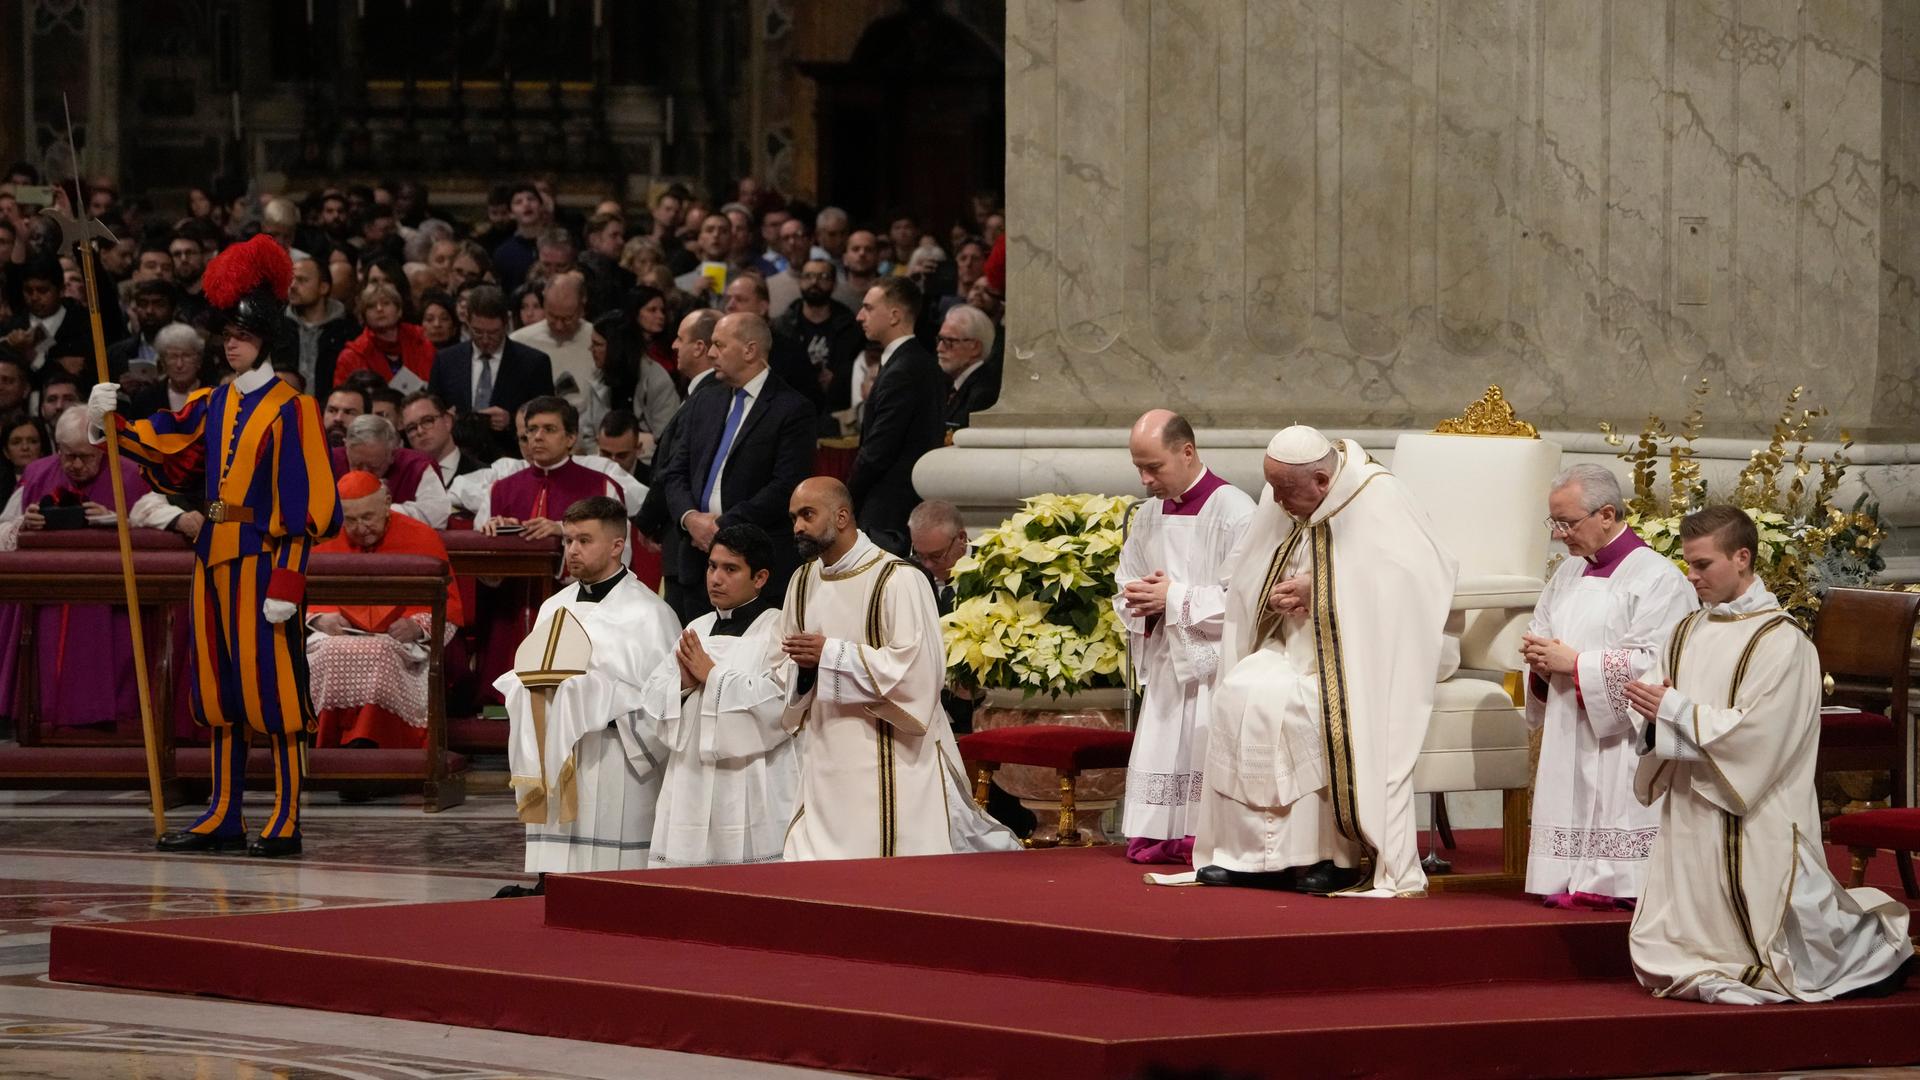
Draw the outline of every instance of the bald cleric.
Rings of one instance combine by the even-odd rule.
[[[1442,659],[1444,631],[1456,582],[1457,562],[1431,535],[1427,518],[1395,478],[1351,439],[1333,443],[1315,429],[1296,425],[1274,436],[1262,466],[1267,484],[1241,544],[1227,562],[1228,592],[1193,862],[1199,883],[1387,896],[1424,895],[1426,883],[1415,845],[1412,770],[1427,730],[1437,678],[1452,673]]]

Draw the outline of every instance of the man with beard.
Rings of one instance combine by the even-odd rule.
[[[159,354],[155,338],[162,328],[174,322],[176,317],[178,290],[170,281],[148,280],[134,284],[132,307],[136,325],[134,333],[111,346],[108,351],[109,370],[116,376],[124,374],[130,362],[137,359],[158,365]]]
[[[852,310],[859,306],[870,288],[880,280],[879,266],[880,256],[878,239],[872,231],[861,228],[848,236],[843,259],[842,278],[832,294],[834,298]]]
[[[371,401],[366,391],[358,386],[351,385],[334,388],[325,400],[323,414],[323,428],[327,444],[331,447],[341,447],[345,445],[348,428],[353,420],[371,412]]]
[[[833,298],[835,274],[831,263],[823,259],[806,259],[802,265],[800,295],[773,323],[777,335],[798,342],[825,394],[826,409],[836,411],[850,407],[850,386],[852,370],[864,347],[865,338],[852,309]]]
[[[947,715],[939,702],[946,665],[934,595],[912,564],[882,551],[855,527],[849,491],[837,479],[815,476],[796,487],[789,505],[794,541],[806,563],[793,577],[781,615],[781,645],[790,664],[784,671],[787,729],[802,733],[799,799],[783,856],[788,861],[882,857],[1018,849],[1018,839],[979,810],[971,798]]]

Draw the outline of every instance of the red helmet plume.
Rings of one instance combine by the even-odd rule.
[[[243,243],[229,247],[218,254],[207,265],[202,278],[204,296],[213,307],[223,310],[233,309],[245,294],[259,286],[268,287],[278,301],[285,302],[293,273],[290,257],[277,241],[263,232]]]

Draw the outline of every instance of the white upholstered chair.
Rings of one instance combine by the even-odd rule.
[[[1528,834],[1529,732],[1517,700],[1523,686],[1519,660],[1520,643],[1543,585],[1549,537],[1543,525],[1547,489],[1560,466],[1561,448],[1514,419],[1497,387],[1462,417],[1444,422],[1434,433],[1400,435],[1390,464],[1394,473],[1429,515],[1437,535],[1459,562],[1459,579],[1447,632],[1460,643],[1460,671],[1438,685],[1431,723],[1413,775],[1416,792],[1502,791],[1503,868],[1499,873],[1435,877],[1435,886],[1502,887],[1517,884],[1524,876]]]

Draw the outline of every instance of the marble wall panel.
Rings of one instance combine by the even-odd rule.
[[[1714,382],[1713,424],[1733,435],[1763,427],[1794,384],[1867,439],[1920,426],[1920,301],[1913,284],[1920,225],[1919,5],[1863,0],[1016,0],[1008,4],[1009,369],[1001,406],[979,422],[1019,426],[1123,424],[1144,407],[1172,405],[1211,425],[1300,420],[1382,426],[1431,423],[1499,381],[1524,414],[1564,430],[1682,410],[1698,377]]]

